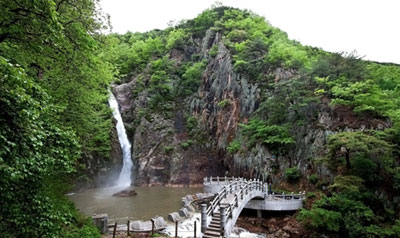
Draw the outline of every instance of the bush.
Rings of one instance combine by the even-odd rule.
[[[190,140],[190,139],[186,141],[181,143],[181,147],[185,150],[193,144],[193,140]]]
[[[276,124],[271,125],[266,121],[261,120],[256,118],[252,118],[248,124],[239,124],[243,129],[243,134],[248,137],[249,141],[249,147],[253,147],[257,142],[261,142],[271,147],[271,149],[282,149],[286,146],[295,142],[289,131],[289,126],[285,125],[274,125]]]
[[[170,146],[164,146],[164,150],[166,154],[168,154],[174,150],[174,147]]]
[[[301,173],[299,169],[295,167],[290,168],[286,169],[285,174],[286,177],[289,182],[294,182],[298,181],[301,175]]]
[[[318,175],[317,174],[313,174],[308,177],[309,182],[315,185],[318,181]]]
[[[231,104],[229,100],[230,99],[224,99],[218,103],[217,106],[220,108],[224,108],[229,105]]]
[[[195,117],[191,116],[187,118],[186,121],[186,127],[189,132],[193,131],[197,126],[197,119]]]
[[[393,185],[392,185],[395,190],[400,191],[400,167],[396,167],[394,170],[393,175]]]
[[[237,140],[235,140],[231,142],[227,148],[227,151],[231,154],[233,154],[239,151],[241,147],[241,143]]]
[[[218,46],[217,45],[213,45],[209,52],[209,54],[211,57],[215,57],[218,53]]]

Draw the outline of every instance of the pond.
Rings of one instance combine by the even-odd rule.
[[[202,192],[202,187],[190,188],[154,187],[134,187],[138,194],[132,197],[113,197],[112,194],[121,191],[121,187],[110,187],[106,188],[91,189],[78,193],[70,194],[69,197],[81,212],[89,216],[96,214],[100,214],[107,213],[109,217],[109,221],[124,223],[128,220],[148,220],[157,215],[166,218],[169,213],[177,211],[182,207],[181,198],[188,194],[193,194]]]

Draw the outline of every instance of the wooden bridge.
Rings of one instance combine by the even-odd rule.
[[[245,208],[269,211],[283,211],[296,210],[301,208],[304,197],[304,192],[299,194],[274,194],[268,185],[258,180],[247,180],[242,178],[226,177],[218,177],[214,178],[204,178],[204,188],[205,192],[215,193],[216,195],[209,205],[205,204],[201,204],[201,225],[202,237],[206,238],[229,237],[232,230],[241,212]]]

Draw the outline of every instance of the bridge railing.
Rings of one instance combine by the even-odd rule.
[[[240,190],[235,193],[234,196],[235,196],[232,202],[228,204],[224,204],[226,208],[225,211],[225,217],[228,219],[232,218],[234,208],[239,207],[239,203],[241,199],[242,201],[246,195],[250,192],[254,190],[264,191],[264,184],[258,180],[254,180],[249,182],[243,186],[241,186]]]
[[[293,200],[295,199],[300,200],[304,200],[305,198],[305,191],[295,194],[293,192],[289,194],[282,193],[280,194],[276,194],[274,193],[266,195],[265,196],[264,198],[268,200],[273,200],[271,199],[278,198],[284,200]]]
[[[238,187],[240,187],[248,183],[247,180],[235,178],[232,182],[225,186],[218,192],[214,198],[210,203],[207,209],[207,214],[208,216],[212,215],[214,211],[220,204],[222,200],[222,199],[226,198],[228,194],[235,193]]]
[[[230,177],[224,176],[226,177],[222,177],[216,176],[218,177],[207,177],[203,178],[203,184],[207,184],[214,183],[218,184],[221,183],[226,183],[231,182],[236,180],[234,179],[238,179],[234,177]]]

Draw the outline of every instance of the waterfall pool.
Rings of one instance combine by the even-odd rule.
[[[96,214],[100,214],[107,213],[109,217],[109,221],[124,223],[128,220],[148,220],[156,216],[162,216],[166,220],[169,213],[177,211],[182,207],[181,198],[188,194],[193,194],[202,192],[202,187],[188,188],[158,187],[134,187],[138,194],[132,197],[114,197],[111,195],[124,189],[120,187],[109,187],[107,188],[90,189],[79,193],[68,194],[68,196],[74,203],[81,212],[89,216]]]

